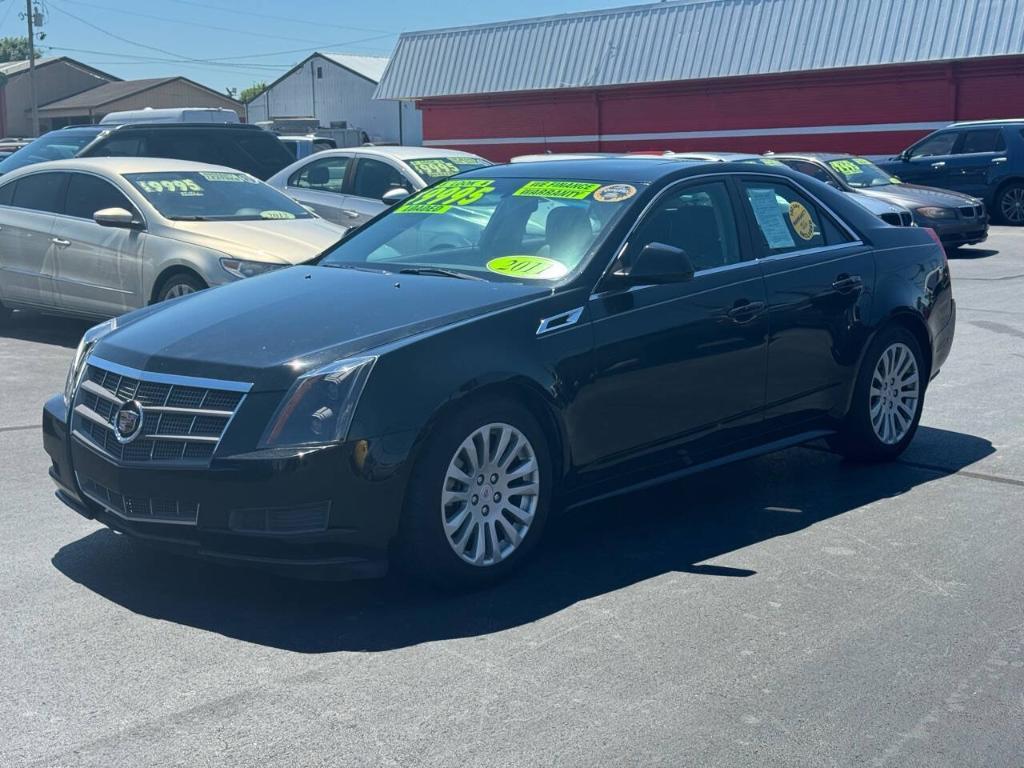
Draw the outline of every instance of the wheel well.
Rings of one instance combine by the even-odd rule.
[[[206,281],[193,269],[189,267],[179,265],[167,268],[160,274],[154,284],[153,290],[150,299],[151,304],[156,302],[160,292],[169,279],[177,275],[186,275],[196,278],[203,286],[207,285]]]
[[[908,313],[901,313],[892,317],[886,325],[886,327],[896,326],[904,328],[914,335],[917,341],[924,359],[925,371],[924,381],[925,387],[930,379],[932,366],[932,348],[930,336],[924,321],[915,315]]]

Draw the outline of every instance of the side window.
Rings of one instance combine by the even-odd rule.
[[[688,256],[695,269],[699,271],[736,263],[744,259],[739,249],[736,223],[733,209],[725,182],[718,181],[689,186],[670,195],[648,214],[634,239],[633,254],[645,245],[656,242],[682,249]]]
[[[114,135],[107,140],[102,142],[89,152],[89,156],[98,157],[131,156],[142,156],[146,155],[144,136],[135,133],[134,135]]]
[[[837,186],[834,178],[824,169],[815,163],[801,160],[781,160],[785,165],[798,172],[834,186]]]
[[[351,194],[361,197],[379,200],[390,189],[400,187],[408,187],[408,183],[397,169],[384,162],[364,157],[359,159],[356,165]]]
[[[811,200],[785,183],[755,180],[746,180],[741,183],[756,225],[755,231],[767,253],[774,255],[840,244],[851,241]]]
[[[217,143],[219,160],[212,161],[247,172],[263,181],[295,160],[286,147],[273,135],[265,131],[231,130],[218,129],[217,133],[209,138]]]
[[[16,182],[10,183],[0,187],[0,205],[7,206],[12,205],[14,190]]]
[[[910,155],[911,159],[925,157],[951,154],[960,132],[954,131],[946,131],[946,132],[935,134],[927,138],[912,148]]]
[[[124,194],[109,182],[95,176],[79,173],[72,173],[68,186],[64,213],[69,216],[91,220],[96,211],[111,208],[122,208],[136,214],[136,209]]]
[[[13,206],[20,208],[38,211],[61,213],[64,207],[64,196],[68,177],[68,173],[38,173],[23,177],[17,180],[13,198]]]
[[[336,156],[319,159],[308,163],[293,174],[288,181],[289,186],[339,193],[343,192],[343,185],[348,165],[352,158],[345,156]]]
[[[964,137],[958,153],[962,154],[1000,152],[1004,151],[1006,147],[1002,129],[997,128],[993,129],[969,130],[964,133]]]

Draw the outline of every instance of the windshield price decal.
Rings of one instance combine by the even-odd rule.
[[[513,196],[519,196],[582,200],[588,197],[601,187],[601,184],[596,183],[565,181],[538,181],[534,180],[527,183],[515,192]]]
[[[475,157],[454,156],[446,159],[446,161],[451,162],[457,165],[474,166],[483,166],[491,164],[484,159]]]
[[[264,219],[283,220],[297,218],[294,214],[286,211],[274,210],[260,211],[260,217]]]
[[[200,171],[199,175],[208,181],[223,182],[258,183],[256,179],[242,173],[220,172],[206,172]]]
[[[144,180],[135,182],[138,187],[144,192],[151,193],[176,193],[183,196],[197,196],[203,194],[203,188],[197,183],[190,179],[175,179],[173,180]]]
[[[864,158],[856,157],[858,158],[853,158],[854,162],[858,164],[863,166],[872,165],[871,161]]]
[[[494,190],[493,181],[478,179],[451,179],[439,183],[425,190],[397,208],[395,213],[419,213],[438,214],[447,212],[453,205],[460,206],[469,205],[476,202]]]
[[[526,279],[554,279],[564,276],[568,271],[564,264],[551,259],[530,255],[516,255],[495,258],[486,263],[486,267],[489,271],[499,274]]]
[[[435,159],[419,159],[409,160],[408,163],[418,174],[431,177],[446,177],[458,174],[460,171],[459,167],[445,159],[437,158]]]
[[[856,175],[862,172],[860,165],[852,160],[843,159],[830,161],[829,164],[832,168],[846,176]]]

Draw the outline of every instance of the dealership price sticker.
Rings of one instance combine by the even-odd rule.
[[[526,183],[515,192],[514,196],[537,197],[561,199],[584,200],[600,188],[602,184],[585,182],[546,180],[535,180]]]
[[[748,197],[758,224],[771,250],[795,247],[795,242],[785,221],[775,190],[770,188],[748,188]]]
[[[486,263],[486,267],[489,271],[503,275],[527,279],[555,279],[563,276],[569,271],[564,264],[548,258],[531,255],[514,255],[495,258]]]
[[[436,158],[434,159],[417,159],[409,160],[408,163],[418,174],[429,177],[437,178],[442,177],[453,176],[460,173],[460,168],[453,163],[445,159]]]
[[[199,175],[207,181],[220,182],[245,183],[259,183],[255,178],[243,173],[223,172],[210,172],[200,171]]]
[[[177,179],[155,180],[143,180],[135,182],[141,191],[148,193],[175,193],[184,196],[199,196],[203,194],[203,189],[198,183],[191,179]]]
[[[829,164],[832,168],[846,176],[856,175],[862,172],[860,165],[858,163],[850,160],[843,159],[830,161]]]
[[[449,179],[425,190],[407,202],[395,209],[396,213],[438,214],[447,212],[453,205],[461,206],[475,203],[489,193],[494,191],[493,180],[473,179]]]

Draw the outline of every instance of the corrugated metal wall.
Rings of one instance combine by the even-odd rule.
[[[1024,56],[937,64],[913,64],[855,70],[732,78],[696,82],[489,96],[427,99],[423,101],[425,144],[469,150],[499,162],[519,154],[543,152],[666,150],[729,150],[761,153],[767,150],[822,150],[881,154],[898,151],[930,130],[957,120],[1020,117],[1024,111]]]
[[[348,121],[350,127],[362,129],[374,140],[392,142],[399,141],[399,117],[400,103],[396,101],[376,101],[372,98],[377,85],[321,57],[314,57],[248,104],[248,121],[253,123],[280,117],[318,117],[322,126],[329,126],[332,121]],[[419,144],[422,138],[422,125],[420,113],[407,102],[402,109],[401,127],[404,144]],[[317,76],[318,68],[323,77]]]
[[[1015,54],[1024,54],[1024,0],[698,0],[686,0],[607,11],[557,16],[475,27],[403,34],[377,91],[378,98],[409,98],[649,83]]]

